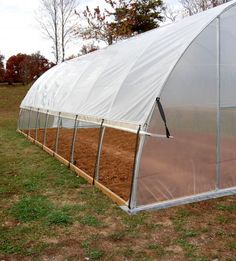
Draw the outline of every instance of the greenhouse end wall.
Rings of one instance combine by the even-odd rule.
[[[177,64],[162,91],[161,100],[166,116],[169,129],[174,139],[160,139],[152,136],[146,137],[139,168],[136,205],[132,212],[153,208],[164,207],[236,193],[236,104],[235,100],[236,94],[236,61],[236,54],[230,52],[236,44],[236,29],[231,27],[236,24],[236,7],[233,7],[214,20],[191,44]],[[147,132],[165,134],[164,125],[157,106],[156,105]]]

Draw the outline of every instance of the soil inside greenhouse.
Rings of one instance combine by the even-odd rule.
[[[101,183],[126,201],[129,199],[134,160],[136,138],[136,134],[129,133],[114,129],[106,128],[104,138],[99,170],[99,182]],[[74,153],[74,164],[80,169],[93,178],[96,163],[99,135],[99,128],[90,128],[84,129],[78,129],[76,135],[76,139]],[[58,147],[58,154],[67,160],[70,160],[72,139],[73,137],[73,129],[61,128],[59,132]],[[46,142],[46,146],[55,151],[56,129],[47,129]],[[39,129],[37,140],[43,144],[44,131]],[[31,130],[30,135],[31,137],[35,138],[35,131]]]

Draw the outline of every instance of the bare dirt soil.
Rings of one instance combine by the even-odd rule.
[[[135,134],[129,133],[123,131],[107,128],[106,127],[104,138],[102,153],[100,161],[99,176],[99,182],[100,182],[122,198],[128,200],[129,198],[133,168],[134,160],[136,136]],[[93,178],[95,168],[99,136],[99,128],[89,128],[87,129],[78,129],[76,135],[76,139],[74,155],[75,165]],[[61,128],[59,132],[58,153],[60,155],[67,160],[70,160],[71,148],[73,133],[72,129]],[[47,129],[46,142],[46,146],[55,151],[56,129]],[[38,130],[38,141],[42,143],[43,142],[44,130]],[[30,136],[35,138],[35,131],[31,129]]]

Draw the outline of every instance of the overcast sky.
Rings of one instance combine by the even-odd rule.
[[[7,59],[12,55],[19,53],[25,53],[30,54],[34,52],[39,51],[46,57],[51,60],[54,60],[51,51],[51,43],[44,38],[36,21],[35,17],[35,13],[38,9],[40,0],[0,0],[0,53],[4,55]],[[81,45],[81,41],[75,42],[70,45],[67,52],[67,56],[78,53],[80,49]],[[79,0],[80,6],[88,4],[92,6],[96,6],[101,4],[102,0]],[[177,0],[168,0],[172,2]]]

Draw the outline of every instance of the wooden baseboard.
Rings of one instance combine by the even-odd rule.
[[[45,146],[41,143],[38,141],[34,140],[34,139],[23,132],[21,130],[17,129],[17,132],[23,135],[27,138],[33,143],[37,145],[43,149],[45,151],[52,156],[53,156],[63,164],[70,167],[70,171],[71,170],[77,174],[79,176],[83,178],[90,184],[94,183],[93,182],[93,178],[77,167],[71,163],[69,163],[69,161],[65,159],[58,154],[53,151],[49,148]],[[120,206],[128,205],[127,204],[127,202],[121,198],[116,194],[99,182],[97,181],[96,180],[94,185],[106,195],[114,202]]]

